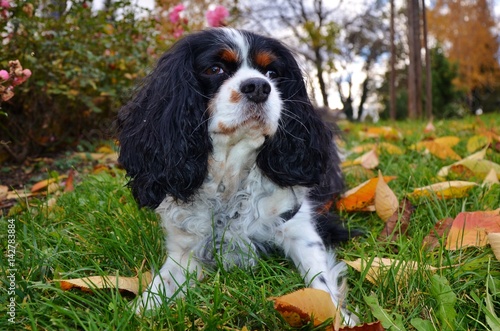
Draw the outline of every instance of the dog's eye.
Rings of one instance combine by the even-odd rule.
[[[271,79],[277,78],[278,77],[278,73],[277,72],[272,70],[268,70],[265,75],[267,75],[265,76]]]
[[[210,75],[219,75],[224,73],[224,70],[219,66],[213,66],[209,68],[205,71],[205,74]]]

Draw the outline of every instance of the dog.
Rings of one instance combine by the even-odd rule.
[[[119,111],[117,124],[120,147],[119,162],[126,170],[132,194],[140,206],[154,209],[159,214],[166,236],[167,259],[139,301],[137,311],[152,309],[162,304],[161,298],[183,295],[179,287],[186,282],[186,273],[201,274],[202,267],[221,265],[225,268],[254,266],[259,256],[277,248],[293,261],[307,284],[314,288],[327,291],[338,308],[346,324],[353,325],[357,318],[345,308],[346,283],[344,263],[336,260],[330,245],[348,239],[348,233],[330,214],[319,212],[324,203],[343,190],[343,180],[333,131],[324,123],[308,97],[302,73],[291,51],[278,40],[245,31],[228,28],[214,28],[191,34],[176,42],[158,61],[157,65],[139,86],[130,101]]]

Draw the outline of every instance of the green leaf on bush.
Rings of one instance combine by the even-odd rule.
[[[370,308],[374,316],[382,323],[383,327],[387,330],[394,331],[398,330],[402,331],[406,330],[403,323],[401,315],[393,313],[389,313],[383,309],[380,305],[376,296],[373,293],[372,295],[363,297],[365,301]]]

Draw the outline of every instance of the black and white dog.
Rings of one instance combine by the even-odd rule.
[[[186,272],[201,273],[201,266],[214,265],[218,258],[226,268],[255,265],[257,256],[278,247],[294,262],[308,285],[329,292],[336,306],[342,308],[347,287],[343,276],[346,268],[344,263],[336,261],[334,253],[326,248],[333,243],[347,239],[347,231],[336,225],[331,216],[318,213],[319,208],[343,187],[339,158],[331,131],[323,122],[309,100],[301,71],[291,52],[277,40],[247,32],[228,28],[218,28],[192,34],[179,41],[159,59],[157,65],[144,81],[131,101],[120,111],[117,123],[121,148],[119,160],[130,178],[129,186],[139,205],[153,208],[160,215],[166,234],[167,260],[141,298],[140,309],[148,309],[161,305],[161,296],[172,297],[186,280]],[[340,308],[345,323],[352,325],[356,320],[346,309]]]

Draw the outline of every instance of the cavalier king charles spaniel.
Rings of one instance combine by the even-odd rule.
[[[254,266],[258,256],[277,248],[293,261],[309,287],[327,291],[340,311],[345,323],[352,325],[356,319],[345,307],[346,282],[344,278],[345,264],[336,260],[333,252],[327,249],[334,243],[348,239],[348,233],[329,214],[319,212],[324,203],[343,189],[343,182],[332,130],[324,123],[308,97],[301,70],[289,49],[277,40],[244,31],[227,28],[215,28],[192,34],[179,41],[160,58],[155,68],[145,79],[131,100],[120,110],[117,122],[121,147],[119,160],[130,178],[129,186],[139,205],[156,209],[166,233],[166,261],[140,299],[138,311],[159,306],[165,298],[182,295],[182,287],[187,281],[186,273],[194,272],[201,277],[202,267],[221,265],[225,268]]]

